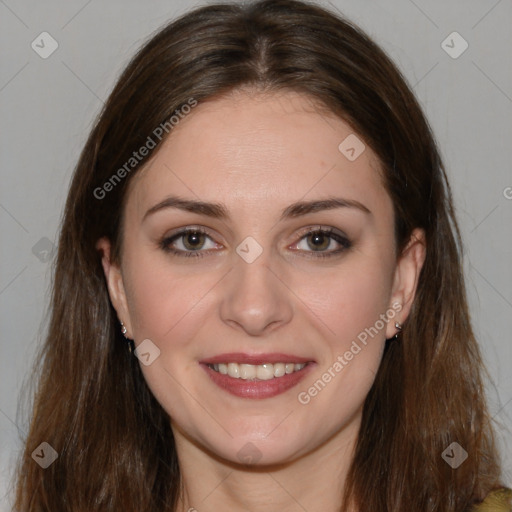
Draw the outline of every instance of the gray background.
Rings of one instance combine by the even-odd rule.
[[[0,278],[0,510],[8,510],[8,486],[20,440],[27,428],[26,416],[18,412],[19,394],[44,331],[50,274],[51,245],[55,243],[70,176],[93,120],[118,75],[140,44],[158,27],[200,2],[180,0],[154,1],[89,0],[47,1],[0,0],[1,69],[0,74],[1,171],[0,206],[1,259]],[[466,249],[465,269],[475,329],[494,382],[488,389],[491,412],[501,424],[499,433],[505,465],[505,482],[512,484],[512,348],[510,333],[512,329],[512,196],[511,145],[512,77],[510,60],[512,8],[511,0],[473,0],[443,1],[409,0],[375,1],[335,0],[318,3],[338,9],[370,34],[391,55],[413,87],[434,130],[450,176]],[[454,60],[440,44],[455,30],[470,44],[467,50]],[[60,45],[52,55],[43,60],[30,46],[46,30]],[[461,48],[460,42],[447,40],[453,51]]]

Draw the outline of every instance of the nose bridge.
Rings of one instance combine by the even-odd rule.
[[[251,335],[262,334],[271,327],[275,328],[290,321],[293,311],[290,295],[285,286],[276,275],[279,271],[277,259],[273,257],[272,251],[261,247],[249,238],[240,243],[234,256],[233,267],[227,281],[227,289],[222,302],[220,311],[222,320],[234,327],[241,328]]]

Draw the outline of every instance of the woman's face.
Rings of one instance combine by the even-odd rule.
[[[393,205],[383,186],[375,154],[358,140],[347,123],[314,109],[309,98],[292,92],[270,95],[238,93],[198,105],[176,127],[144,171],[132,180],[125,210],[122,258],[120,268],[108,262],[108,242],[99,242],[105,251],[104,264],[113,304],[137,346],[145,379],[160,404],[169,413],[178,443],[188,443],[232,462],[285,463],[330,443],[346,445],[356,438],[362,406],[377,373],[385,342],[397,332],[395,321],[403,322],[408,313],[422,259],[422,244],[414,241],[400,259],[395,258]]]

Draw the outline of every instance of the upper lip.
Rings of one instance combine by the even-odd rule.
[[[312,362],[312,359],[289,354],[279,353],[265,353],[259,354],[237,353],[225,353],[203,359],[199,363],[208,364],[215,364],[235,362],[237,363],[246,364],[259,365],[267,363],[305,363]]]

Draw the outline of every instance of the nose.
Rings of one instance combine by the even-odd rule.
[[[239,329],[252,336],[261,336],[289,323],[293,316],[292,294],[285,284],[277,274],[277,269],[272,268],[264,251],[256,260],[251,263],[246,262],[240,257],[236,256],[233,270],[227,275],[220,311],[221,319],[227,324],[234,328]]]

